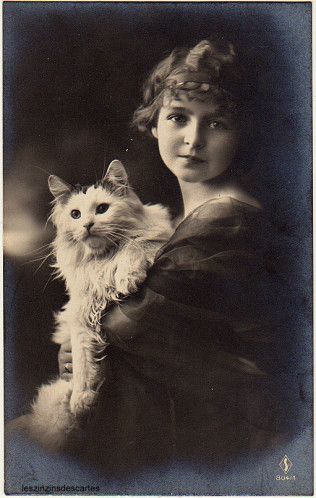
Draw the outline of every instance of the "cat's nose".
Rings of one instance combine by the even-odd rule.
[[[88,233],[94,224],[93,222],[90,222],[83,225],[86,229],[87,227]]]

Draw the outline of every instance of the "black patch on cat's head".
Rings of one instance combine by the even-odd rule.
[[[86,185],[84,186],[79,185],[81,184],[76,184],[73,189],[76,193],[78,193],[83,192],[81,193],[86,194],[87,190],[90,187]]]

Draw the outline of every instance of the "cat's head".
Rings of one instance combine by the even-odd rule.
[[[87,255],[103,255],[119,246],[133,236],[143,216],[143,205],[129,185],[126,171],[121,161],[115,160],[110,164],[104,177],[94,185],[85,187],[79,185],[73,186],[53,174],[48,179],[49,188],[54,197],[52,219],[57,228],[58,237]]]

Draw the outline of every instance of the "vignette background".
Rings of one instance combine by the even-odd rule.
[[[291,375],[297,384],[302,408],[300,419],[302,430],[311,425],[311,374],[312,370],[311,305],[311,9],[310,3],[233,3],[192,2],[168,3],[4,2],[4,112],[5,312],[5,411],[8,420],[21,414],[33,397],[37,386],[57,373],[57,348],[49,342],[53,328],[53,310],[58,310],[65,298],[62,283],[50,279],[51,271],[47,261],[32,261],[43,255],[37,249],[52,240],[52,228],[45,225],[51,199],[47,186],[47,173],[54,173],[73,183],[89,184],[100,178],[104,165],[116,158],[122,159],[129,173],[131,183],[144,202],[159,202],[169,205],[174,213],[179,205],[179,193],[173,177],[163,168],[154,141],[141,136],[129,127],[133,111],[141,101],[141,85],[152,66],[178,45],[192,45],[212,33],[223,34],[238,45],[258,78],[262,110],[262,133],[254,164],[247,180],[264,204],[272,222],[279,228],[280,266],[284,249],[291,262],[287,274],[291,328],[283,338],[285,351],[292,351]],[[195,485],[189,476],[184,483],[173,480],[175,493],[195,489],[200,495],[209,491],[209,480],[201,476]],[[294,484],[296,493],[310,486],[311,458],[307,453],[306,460],[294,463],[301,466],[304,480]],[[276,490],[285,491],[266,477],[256,485],[250,476],[244,486]],[[125,489],[149,489],[139,482]],[[216,488],[226,490],[224,483],[218,483]],[[108,490],[116,489],[114,484],[108,483]],[[168,481],[165,489],[170,492]]]

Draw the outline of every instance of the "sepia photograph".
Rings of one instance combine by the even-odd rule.
[[[3,1],[4,346],[4,389],[5,407],[4,492],[9,495],[304,496],[313,493],[312,168],[312,2],[157,2]]]

